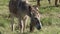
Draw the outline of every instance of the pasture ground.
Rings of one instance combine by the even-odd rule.
[[[42,0],[41,2],[41,6],[39,7],[39,11],[41,15],[41,21],[43,26],[41,30],[39,30],[39,31],[35,29],[33,33],[32,31],[31,33],[29,31],[29,25],[28,25],[27,29],[28,27],[28,32],[24,33],[25,34],[56,34],[60,34],[60,6],[59,7],[55,7],[54,5],[54,1],[56,0],[51,0],[51,4],[49,4],[47,0]],[[0,0],[0,34],[19,34],[19,30],[16,30],[19,28],[15,28],[17,29],[13,32],[11,31],[10,26],[10,19],[8,18],[9,14],[8,4],[9,0]],[[34,1],[30,2],[32,5],[35,4],[36,4],[36,2],[32,2]],[[15,23],[17,26],[17,24],[16,21],[17,22],[15,18]],[[60,3],[58,3],[59,5],[60,5]]]

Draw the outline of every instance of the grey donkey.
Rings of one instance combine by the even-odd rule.
[[[28,15],[31,19],[30,18],[31,21],[30,26],[30,31],[34,31],[32,29],[34,28],[32,27],[31,26],[36,26],[38,30],[41,29],[42,26],[40,20],[40,15],[37,9],[36,8],[36,7],[31,6],[28,2],[27,0],[10,0],[9,3],[9,8],[11,20],[11,26],[12,32],[14,30],[13,26],[14,22],[14,17],[17,17],[19,21],[19,25],[20,31],[22,34],[24,31],[26,26],[25,25],[27,17]],[[27,16],[26,17],[26,15],[27,15]],[[33,24],[34,25],[32,25],[32,24]]]

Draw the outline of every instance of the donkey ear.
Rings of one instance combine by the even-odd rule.
[[[39,11],[39,6],[36,6],[36,10]]]
[[[38,11],[39,10],[37,5],[33,5],[34,9]]]

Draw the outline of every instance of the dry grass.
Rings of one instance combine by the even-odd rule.
[[[38,31],[38,30],[35,29],[34,32],[30,33],[29,31],[29,27],[28,29],[28,32],[24,33],[25,34],[60,34],[60,6],[59,7],[55,7],[54,4],[54,0],[51,0],[51,5],[50,3],[49,5],[47,0],[42,0],[41,2],[41,6],[39,7],[39,11],[42,17],[41,16],[41,21],[43,25],[42,29]],[[8,4],[9,0],[0,0],[0,34],[19,34],[20,33],[17,27],[17,31],[16,29],[13,33],[11,30],[10,27],[10,21],[8,17],[9,13]],[[32,5],[36,4],[36,2],[31,2]],[[59,3],[58,4],[60,5]]]

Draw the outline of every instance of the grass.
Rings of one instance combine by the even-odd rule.
[[[41,21],[43,26],[42,29],[38,31],[38,30],[35,29],[34,32],[29,32],[29,28],[28,28],[28,32],[25,33],[23,34],[60,34],[60,6],[59,7],[56,7],[54,6],[54,0],[51,0],[51,4],[48,4],[48,1],[46,0],[41,1],[41,6],[39,7],[39,11],[41,15]],[[8,4],[9,0],[0,0],[0,34],[19,34],[20,33],[19,30],[16,30],[13,32],[11,31],[11,29],[10,29],[10,21],[8,17],[9,14]],[[31,2],[32,5],[36,4],[36,2]],[[60,5],[59,3],[58,4]],[[16,21],[15,22],[16,22]],[[15,24],[16,24],[16,23]]]

